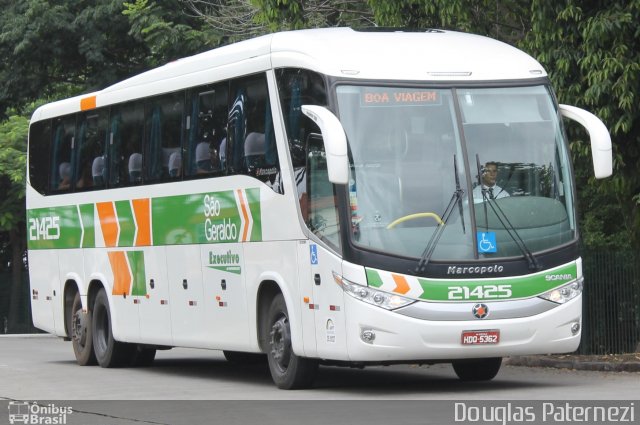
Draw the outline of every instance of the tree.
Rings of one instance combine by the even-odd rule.
[[[216,27],[208,25],[205,19],[200,16],[190,16],[180,8],[176,8],[176,2],[171,0],[160,1],[136,0],[132,3],[124,3],[124,9],[122,13],[128,18],[130,26],[128,32],[131,37],[146,46],[149,51],[147,66],[151,67],[160,65],[177,59],[213,48],[226,41],[226,34]]]
[[[488,36],[512,43],[519,41],[529,29],[529,0],[521,0],[500,1],[492,0],[411,0],[400,2],[385,0],[367,0],[374,12],[377,24],[381,26],[416,28],[437,28],[471,32]]]
[[[11,115],[8,119],[0,124],[0,190],[4,194],[0,200],[0,233],[8,234],[11,253],[10,266],[12,273],[11,298],[9,316],[9,323],[14,326],[18,321],[18,307],[20,303],[22,276],[24,269],[24,258],[26,246],[25,232],[25,178],[26,148],[28,120],[25,116]]]
[[[587,245],[595,247],[610,246],[630,246],[640,250],[640,128],[640,108],[637,96],[640,91],[640,32],[637,24],[640,20],[640,0],[576,1],[552,2],[532,0],[532,30],[521,45],[533,53],[546,68],[562,102],[584,107],[592,111],[603,120],[611,132],[614,150],[614,176],[604,181],[595,181],[590,170],[590,148],[583,138],[572,145],[578,177],[577,182],[584,211],[582,220]]]
[[[221,29],[230,42],[267,33],[273,31],[320,27],[343,26],[374,26],[373,13],[365,0],[210,0],[182,0],[193,14],[205,20],[210,26]]]
[[[0,80],[2,84],[0,91],[0,117],[7,117],[5,112],[9,107],[20,108],[37,99],[54,96],[60,92],[68,92],[70,86],[75,93],[96,90],[147,68],[148,47],[129,35],[129,21],[122,13],[122,0],[84,0],[74,1],[52,0],[26,0],[18,2],[0,0],[3,12],[0,18],[0,50],[3,60],[0,64]]]

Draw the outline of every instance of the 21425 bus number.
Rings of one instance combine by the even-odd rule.
[[[448,287],[448,300],[466,300],[471,299],[475,300],[509,298],[512,296],[512,292],[511,285],[481,285],[473,287],[460,286],[458,287],[452,286]]]
[[[29,218],[29,236],[30,240],[56,240],[60,238],[60,216],[45,216],[47,217],[33,218]]]

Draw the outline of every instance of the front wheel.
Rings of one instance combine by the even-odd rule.
[[[458,360],[451,363],[457,376],[464,381],[488,381],[494,378],[500,370],[502,358],[483,358],[479,359],[470,359]]]
[[[107,295],[104,289],[100,289],[95,299],[93,311],[93,328],[92,326],[94,351],[99,365],[106,368],[119,367],[130,363],[134,353],[135,345],[116,341],[113,336],[111,323],[111,317],[108,299]]]
[[[80,294],[76,292],[71,309],[69,312],[68,327],[77,364],[83,366],[98,364],[97,363],[93,348],[92,333],[92,314],[90,308],[83,312]]]
[[[285,301],[282,294],[278,294],[273,299],[267,313],[267,325],[264,330],[265,334],[263,340],[267,341],[267,359],[272,378],[279,389],[298,389],[310,387],[316,375],[318,366],[317,360],[297,356],[292,349],[289,319]]]

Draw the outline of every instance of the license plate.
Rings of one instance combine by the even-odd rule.
[[[476,331],[463,331],[461,337],[461,341],[462,345],[483,345],[498,344],[500,337],[500,330],[478,330]]]

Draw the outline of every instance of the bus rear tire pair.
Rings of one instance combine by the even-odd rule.
[[[150,366],[155,359],[156,349],[149,346],[119,342],[113,338],[110,312],[107,294],[104,289],[100,289],[92,307],[83,312],[81,303],[80,294],[76,292],[69,317],[69,330],[76,361],[80,366],[94,365],[98,364],[106,368],[126,366],[141,367]]]

